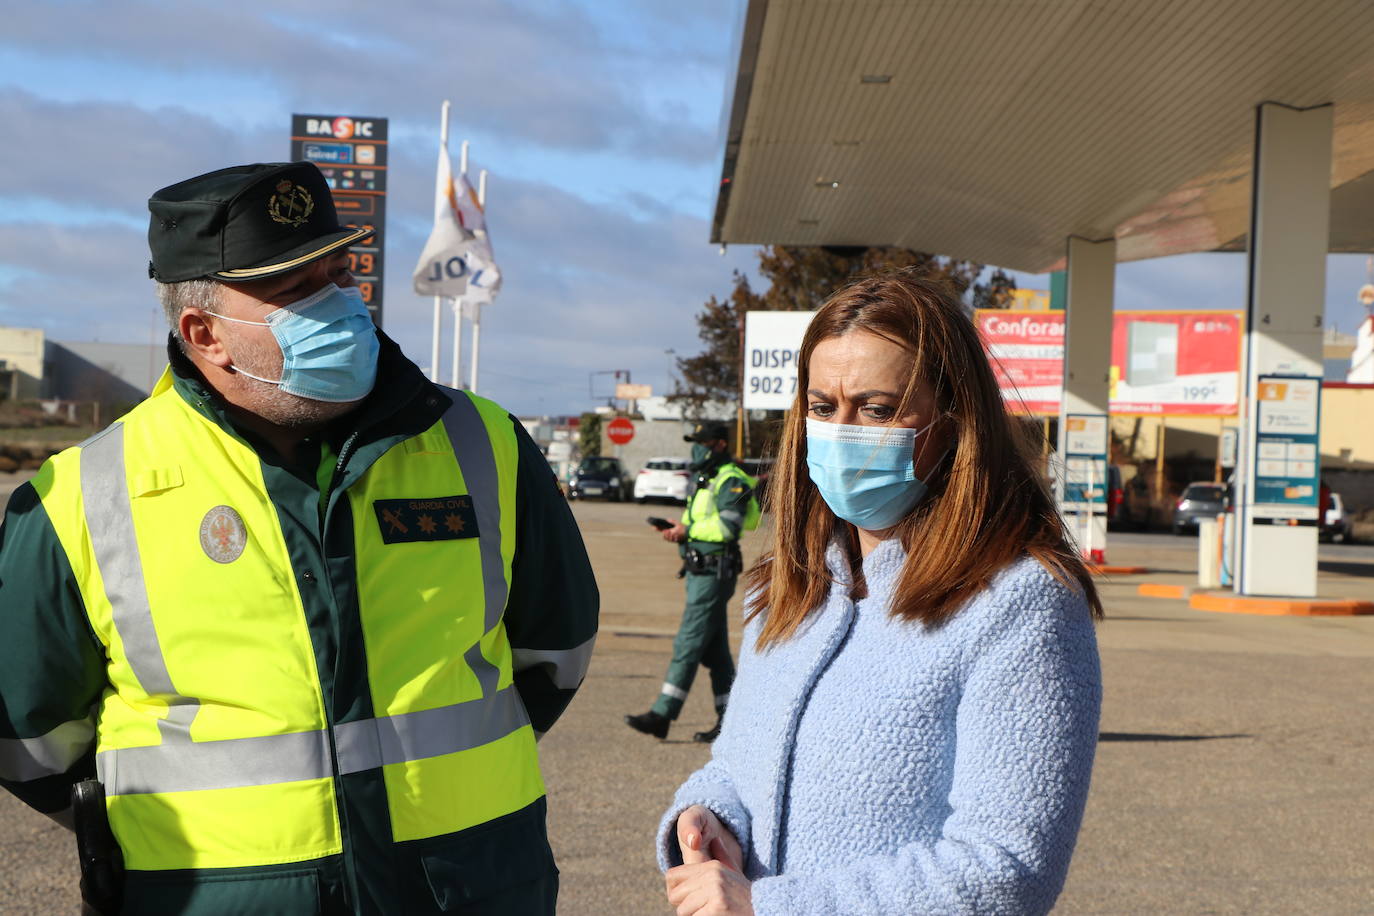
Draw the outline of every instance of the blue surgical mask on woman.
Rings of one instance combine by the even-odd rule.
[[[809,418],[806,422],[808,470],[822,497],[836,516],[864,530],[877,531],[892,527],[908,514],[927,492],[927,485],[915,473],[913,459],[916,440],[933,426],[934,420],[921,429],[850,425],[824,422]]]
[[[273,311],[261,322],[237,319],[215,313],[218,318],[241,324],[269,327],[282,352],[283,361],[281,378],[277,380],[262,378],[234,365],[235,371],[264,383],[279,385],[282,391],[309,399],[328,402],[348,402],[362,399],[370,393],[375,382],[379,343],[360,291],[355,287],[341,288],[331,283],[310,296]]]

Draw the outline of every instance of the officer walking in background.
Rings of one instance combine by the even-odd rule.
[[[36,809],[70,825],[73,783],[87,902],[98,912],[227,914],[554,913],[558,879],[545,828],[546,805],[535,742],[559,717],[584,677],[597,627],[598,593],[578,530],[538,448],[506,410],[473,394],[436,387],[373,324],[349,270],[348,246],[372,233],[338,224],[330,189],[313,163],[235,166],[166,187],[150,198],[150,273],[171,327],[168,367],[150,397],[100,434],[56,456],[12,496],[0,532],[0,784]]]
[[[693,740],[708,743],[716,739],[736,670],[728,642],[727,607],[743,564],[738,541],[743,531],[756,529],[761,511],[754,490],[757,482],[736,464],[729,450],[727,426],[718,422],[699,423],[684,441],[693,442],[691,470],[695,471],[694,483],[681,522],[661,534],[666,540],[679,543],[686,580],[686,605],[674,645],[673,655],[660,695],[649,712],[624,717],[627,724],[637,731],[665,739],[672,721],[678,717],[700,664],[709,668],[718,720],[709,731],[694,733]]]

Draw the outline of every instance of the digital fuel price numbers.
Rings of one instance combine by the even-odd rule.
[[[387,119],[344,115],[292,114],[291,160],[310,160],[320,169],[331,189],[340,221],[349,226],[372,228],[376,234],[364,244],[350,248],[350,267],[374,321],[378,326],[382,326],[386,180],[388,165],[387,142]]]

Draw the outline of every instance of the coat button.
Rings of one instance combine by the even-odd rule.
[[[307,569],[302,572],[301,579],[307,582],[314,582],[316,578],[312,570]]]

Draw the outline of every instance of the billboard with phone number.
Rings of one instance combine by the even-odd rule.
[[[1244,325],[1240,311],[1133,311],[1115,313],[1110,374],[1110,410],[1115,415],[1234,416],[1238,411],[1240,354]],[[1014,413],[1043,416],[1058,414],[1063,367],[1064,313],[1048,311],[977,310],[975,320],[1005,399]]]

